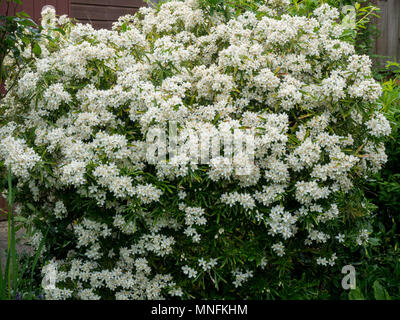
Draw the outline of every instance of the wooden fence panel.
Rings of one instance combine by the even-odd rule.
[[[381,56],[386,56],[387,58],[378,59],[383,63],[388,60],[392,60],[400,62],[400,0],[374,0],[373,3],[380,8],[380,12],[377,14],[381,17],[376,20],[378,29],[379,29],[380,33],[376,40],[374,53]]]
[[[59,15],[67,14],[68,16],[70,12],[69,9],[70,5],[69,4],[69,0],[23,0],[21,5],[16,5],[12,3],[10,5],[10,9],[7,15],[15,15],[16,12],[23,11],[29,14],[36,23],[40,23],[41,12],[44,5],[52,5],[56,9],[56,13]],[[3,15],[6,13],[7,4],[4,0],[0,8],[0,14]]]
[[[96,28],[111,28],[112,23],[117,20],[120,16],[128,14],[133,14],[141,7],[147,5],[141,0],[71,0],[70,11],[70,16],[75,18],[81,22],[86,23],[91,23]]]
[[[10,16],[13,15],[15,15],[15,11],[16,12],[18,7],[20,7],[13,3],[9,3],[9,5],[6,1],[2,1],[2,2],[0,6],[0,15],[6,15],[6,14]],[[7,11],[8,9],[8,13]]]

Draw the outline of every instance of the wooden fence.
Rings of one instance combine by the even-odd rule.
[[[381,18],[374,20],[377,24],[378,29],[380,33],[375,42],[374,53],[378,55],[388,57],[381,59],[382,61],[391,60],[396,61],[400,63],[400,0],[373,0],[374,5],[380,8],[380,12],[378,14]]]
[[[22,0],[22,5],[17,5],[13,3],[9,5],[9,11],[8,15],[15,15],[15,12],[23,11],[29,14],[32,18],[34,20],[38,23],[41,16],[41,12],[42,8],[46,5],[52,5],[57,10],[57,14],[61,15],[64,14],[69,14],[69,0]],[[3,15],[7,7],[7,3],[3,0],[0,9],[0,14]]]
[[[91,23],[96,28],[111,28],[112,22],[116,21],[121,16],[128,14],[133,14],[141,7],[147,5],[141,0],[70,0],[70,16],[75,18],[84,23]]]
[[[22,0],[22,5],[12,5],[9,15],[12,15],[16,12],[23,10],[27,13],[39,24],[40,20],[42,8],[46,5],[50,5],[54,7],[58,15],[66,14],[71,17],[75,18],[79,21],[85,23],[90,23],[96,28],[111,28],[112,22],[116,21],[120,16],[128,14],[134,14],[140,7],[148,5],[142,0]],[[6,3],[4,0],[3,3],[0,7],[0,14],[5,14]]]

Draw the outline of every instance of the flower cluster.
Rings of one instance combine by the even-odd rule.
[[[341,258],[333,251],[352,242],[362,245],[369,235],[360,222],[348,228],[343,200],[351,199],[356,180],[378,170],[386,160],[382,139],[390,133],[390,124],[378,110],[377,103],[382,88],[371,76],[371,62],[368,57],[357,55],[352,44],[343,40],[344,27],[340,24],[339,11],[323,4],[309,17],[290,15],[281,8],[289,3],[282,0],[268,1],[238,15],[215,12],[210,16],[198,0],[171,0],[152,8],[143,6],[136,15],[121,17],[111,30],[95,30],[89,25],[74,23],[64,16],[58,19],[50,8],[43,13],[44,30],[53,40],[43,39],[41,55],[19,76],[19,83],[1,103],[0,109],[9,124],[0,128],[0,157],[17,178],[21,204],[24,198],[38,210],[22,209],[34,225],[35,239],[41,239],[47,229],[48,237],[60,240],[47,243],[45,247],[57,263],[56,289],[46,290],[47,298],[114,299],[159,299],[171,296],[202,297],[202,286],[219,290],[218,281],[240,296],[238,288],[246,286],[250,278],[263,279],[265,265],[285,259],[289,265],[292,256],[323,266],[334,265]],[[194,141],[220,139],[241,131],[250,132],[254,140],[254,161],[246,174],[239,174],[238,167],[246,161],[248,154],[227,152],[210,158],[209,164],[200,164],[191,158]],[[153,130],[167,133],[172,122],[177,124],[176,141],[179,152],[163,151],[170,156],[161,161],[147,155],[154,142],[146,135]]]

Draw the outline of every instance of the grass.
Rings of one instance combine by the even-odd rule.
[[[6,263],[4,271],[0,262],[0,300],[11,300],[25,298],[23,299],[30,300],[36,298],[37,284],[35,286],[35,272],[38,261],[45,242],[45,238],[44,236],[35,254],[31,257],[25,257],[23,264],[21,257],[17,252],[16,245],[16,226],[13,212],[14,196],[12,184],[12,175],[10,167],[8,170],[8,193],[7,197],[8,207],[8,243]],[[28,267],[31,262],[30,270]]]

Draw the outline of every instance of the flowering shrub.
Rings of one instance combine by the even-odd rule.
[[[368,174],[378,171],[386,159],[383,140],[390,132],[389,122],[378,111],[376,102],[382,87],[371,77],[371,62],[368,57],[355,54],[354,46],[342,38],[345,29],[340,23],[338,10],[325,5],[318,7],[309,18],[285,14],[286,0],[267,1],[239,15],[207,14],[197,0],[168,1],[155,8],[141,8],[135,16],[121,17],[111,30],[94,30],[90,25],[74,24],[65,15],[57,19],[53,10],[43,12],[43,25],[54,40],[43,40],[41,56],[20,76],[18,84],[1,105],[1,115],[8,122],[0,128],[1,145],[0,156],[18,180],[19,211],[32,231],[32,242],[37,245],[45,237],[47,259],[52,259],[50,271],[56,269],[56,288],[46,288],[47,299],[121,299],[259,297],[281,284],[281,275],[292,270],[333,266],[342,260],[339,252],[368,242],[368,206],[359,202],[358,186]],[[222,152],[205,164],[192,155],[199,141],[234,138],[242,132],[252,133],[254,162],[246,152]],[[176,124],[178,152],[171,152],[171,140],[168,159],[149,151],[156,141],[149,138],[149,132],[169,132],[172,123]],[[245,174],[239,170],[243,163],[247,165]]]

